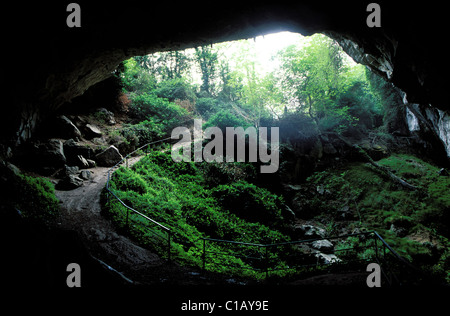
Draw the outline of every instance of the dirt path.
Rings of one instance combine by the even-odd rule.
[[[166,263],[159,256],[143,248],[136,245],[126,237],[119,235],[111,222],[101,214],[100,195],[106,184],[108,168],[100,167],[90,169],[92,176],[91,180],[84,181],[84,185],[76,189],[68,191],[56,190],[56,195],[61,204],[61,225],[63,229],[74,230],[78,232],[91,255],[105,263],[123,274],[132,280],[141,279],[142,274],[147,274],[149,270],[163,266]],[[138,161],[140,157],[134,157],[129,160],[129,166]]]
[[[136,245],[133,241],[117,232],[112,222],[101,214],[100,195],[107,182],[107,175],[109,168],[96,167],[91,169],[92,178],[84,182],[83,186],[73,190],[67,191],[56,190],[56,195],[61,204],[61,229],[77,231],[91,256],[117,271],[123,279],[131,280],[133,284],[146,286],[159,284],[170,285],[207,285],[228,283],[226,277],[211,273],[201,274],[199,269],[190,267],[181,266],[174,261],[168,262],[149,250]],[[129,167],[138,161],[140,157],[133,157],[128,160]],[[125,283],[130,284],[127,280]]]

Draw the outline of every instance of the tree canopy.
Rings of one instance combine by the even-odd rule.
[[[284,120],[291,120],[293,115],[297,115],[302,121],[309,120],[317,133],[332,132],[340,134],[381,127],[384,107],[380,98],[381,85],[376,83],[364,67],[353,62],[335,41],[321,34],[317,34],[280,50],[271,57],[279,66],[269,71],[262,71],[263,66],[256,57],[254,41],[248,40],[203,46],[181,51],[155,53],[150,55],[133,57],[123,63],[123,70],[120,74],[125,92],[129,94],[132,102],[131,109],[138,121],[152,120],[156,117],[171,117],[176,119],[201,116],[206,121],[214,119],[234,117],[256,127],[269,124],[273,126],[282,125]],[[172,124],[166,124],[155,129],[162,130],[167,129]]]

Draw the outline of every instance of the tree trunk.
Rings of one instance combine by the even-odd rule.
[[[354,145],[352,144],[339,134],[336,134],[342,141],[350,147],[352,147],[356,149],[368,162],[378,170],[389,177],[392,180],[403,187],[409,190],[418,190],[419,188],[410,184],[404,180],[394,174],[387,168],[378,164],[369,156],[365,150],[358,145]]]
[[[360,152],[369,162],[372,165],[386,175],[395,182],[401,185],[401,186],[410,190],[415,190],[419,189],[417,187],[410,184],[394,174],[387,168],[378,164],[368,155],[364,149],[363,149],[358,145],[355,146],[355,148],[359,150],[359,154]]]

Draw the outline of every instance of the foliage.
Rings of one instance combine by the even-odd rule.
[[[160,98],[165,98],[172,102],[178,99],[181,100],[188,100],[192,103],[196,98],[196,97],[192,87],[184,78],[174,78],[176,79],[171,79],[160,82],[155,90],[155,94]]]
[[[201,266],[202,237],[208,237],[254,243],[287,241],[289,238],[276,230],[277,223],[271,223],[272,219],[282,221],[280,209],[283,201],[280,197],[246,182],[240,182],[211,189],[207,188],[203,174],[194,163],[174,163],[169,153],[152,152],[129,169],[122,167],[115,172],[110,184],[116,195],[129,205],[173,230],[173,246],[179,259],[185,263]],[[224,263],[229,262],[236,266],[233,273],[242,274],[242,268],[250,267],[251,262],[244,258],[239,258],[239,252],[223,245],[210,243],[211,250],[223,254],[212,260],[222,265],[213,267],[214,271],[221,271]],[[106,204],[106,208],[118,225],[123,227],[125,223],[124,209],[117,201],[113,200]],[[137,222],[137,218],[130,214],[131,232],[138,239],[145,243],[156,240],[154,236],[145,232]],[[246,205],[237,210],[231,208],[245,198]],[[235,195],[229,194],[232,202],[224,202],[229,190],[233,191]],[[164,245],[158,242],[156,248],[164,255]],[[246,274],[256,276],[250,269]],[[255,211],[259,211],[260,216],[256,216]],[[236,193],[242,190],[241,197]],[[251,221],[246,217],[252,216]]]
[[[55,195],[54,185],[48,180],[44,178],[24,175],[19,175],[13,180],[9,189],[11,190],[9,198],[15,203],[14,207],[16,207],[22,214],[26,218],[36,222],[49,223],[55,219],[59,214],[59,202]]]
[[[214,80],[217,74],[217,64],[218,56],[217,52],[213,51],[212,46],[203,46],[195,48],[195,56],[196,60],[200,66],[202,76],[202,80],[201,91],[203,92],[208,96],[213,95],[214,87]]]
[[[427,265],[430,261],[432,266],[437,265],[446,255],[445,249],[449,246],[447,238],[450,234],[449,224],[450,196],[450,181],[449,177],[438,175],[438,168],[415,157],[408,155],[395,154],[381,160],[377,163],[392,170],[398,176],[409,181],[413,185],[418,186],[420,190],[412,191],[404,190],[378,172],[369,165],[358,163],[351,164],[344,168],[332,169],[314,173],[307,181],[307,185],[322,192],[309,198],[303,207],[315,210],[315,216],[327,217],[327,221],[334,220],[339,221],[342,207],[347,206],[353,214],[355,220],[359,220],[361,228],[372,230],[377,230],[390,245],[403,256],[410,259],[413,263]],[[425,242],[418,242],[413,236],[427,236],[436,241],[434,246]]]
[[[268,225],[281,224],[282,220],[281,209],[284,202],[283,199],[271,193],[267,190],[256,186],[245,181],[240,181],[227,185],[220,185],[212,190],[212,194],[218,201],[222,207],[237,215],[239,217],[252,222],[259,222]]]
[[[204,128],[211,127],[216,127],[220,128],[224,133],[226,129],[226,127],[243,127],[244,129],[250,126],[251,126],[244,118],[233,115],[228,111],[224,110],[221,110],[215,114],[204,124]]]
[[[336,42],[322,35],[318,34],[311,37],[309,44],[304,47],[291,46],[280,52],[279,57],[282,63],[281,69],[283,74],[281,83],[286,92],[286,98],[295,100],[300,111],[306,113],[314,120],[321,131],[334,131],[338,133],[342,133],[355,126],[359,119],[359,115],[363,114],[367,115],[366,110],[368,106],[366,101],[373,99],[369,92],[365,78],[361,74],[360,67],[349,68],[346,64],[343,51]],[[371,128],[373,124],[369,124]]]
[[[150,93],[141,93],[143,94],[133,95],[131,98],[130,114],[140,120],[146,120],[155,125],[159,125],[159,128],[166,133],[169,133],[173,127],[177,126],[188,118],[188,112],[184,109],[164,98],[160,98],[154,94]]]
[[[125,138],[129,144],[132,144],[134,148],[144,145],[148,143],[156,140],[162,138],[167,130],[164,125],[156,121],[155,117],[149,117],[149,119],[138,123],[139,124],[124,124],[120,132]]]
[[[202,98],[198,98],[196,102],[196,108],[198,112],[202,117],[207,118],[213,113],[217,110],[219,102],[216,98],[206,97]]]
[[[124,90],[129,92],[142,91],[148,91],[154,89],[156,86],[156,81],[154,77],[148,72],[142,70],[135,58],[131,58],[124,61],[123,64],[123,70],[120,75],[121,80]]]

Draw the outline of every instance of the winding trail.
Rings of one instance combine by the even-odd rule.
[[[101,215],[100,195],[106,184],[107,180],[107,173],[110,168],[100,167],[90,169],[92,178],[84,182],[83,186],[69,191],[56,190],[56,196],[60,200],[61,210],[61,229],[77,231],[87,249],[93,257],[113,268],[129,279],[138,284],[159,283],[165,281],[153,275],[156,273],[148,273],[157,270],[163,269],[168,264],[157,255],[148,250],[138,246],[128,238],[118,234],[112,222],[108,219]],[[134,157],[129,159],[130,166],[138,161],[142,157]]]

